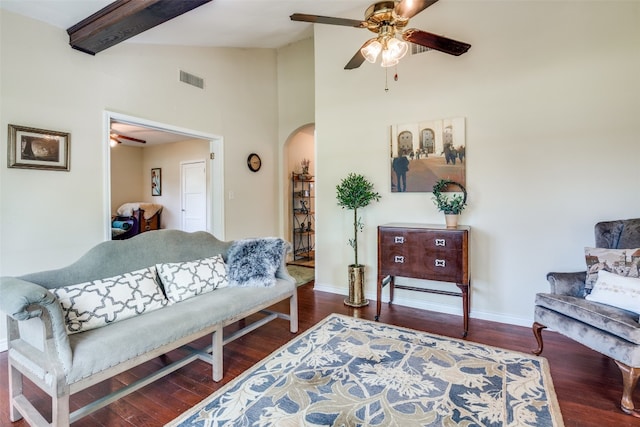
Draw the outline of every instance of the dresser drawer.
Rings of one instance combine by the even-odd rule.
[[[416,278],[426,279],[440,281],[460,283],[465,282],[462,276],[463,270],[462,252],[458,251],[450,251],[436,251],[423,253],[422,260],[422,268],[420,272],[416,272]]]
[[[403,250],[407,251],[420,249],[435,250],[461,250],[463,241],[463,233],[431,230],[416,230],[397,228],[391,228],[387,229],[380,229],[380,233],[379,237],[382,248],[397,248],[397,250]]]
[[[463,279],[461,272],[463,271],[463,260],[461,252],[452,250],[442,251],[431,251],[419,250],[415,251],[393,250],[396,248],[391,248],[385,251],[383,250],[380,256],[381,260],[380,273],[384,275],[400,276],[424,279],[461,283]]]

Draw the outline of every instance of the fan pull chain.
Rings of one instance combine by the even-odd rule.
[[[387,92],[389,91],[388,82],[388,71],[389,67],[385,68],[385,92]],[[397,66],[396,64],[395,69],[394,75],[393,77],[394,81],[398,81],[399,78],[397,70]]]
[[[388,68],[385,68],[385,92],[387,92],[389,91],[388,84]]]

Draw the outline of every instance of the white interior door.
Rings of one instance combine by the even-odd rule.
[[[188,232],[207,230],[207,217],[206,200],[207,196],[206,189],[206,164],[204,160],[203,161],[185,162],[181,163],[181,178],[182,230]]]

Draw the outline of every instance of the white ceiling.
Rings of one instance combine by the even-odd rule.
[[[117,135],[122,135],[146,141],[142,143],[119,138],[119,142],[124,145],[139,147],[145,147],[153,145],[177,142],[194,139],[193,137],[171,132],[143,126],[135,125],[134,124],[112,121],[111,124],[111,133]]]
[[[312,23],[292,22],[289,17],[294,12],[364,20],[364,11],[375,0],[214,0],[193,10],[131,38],[125,42],[154,44],[256,48],[279,48],[312,35]],[[0,8],[43,21],[65,30],[111,3],[113,0],[0,0]]]
[[[364,11],[374,0],[213,0],[213,1],[146,31],[123,42],[128,43],[247,48],[279,48],[312,35],[312,24],[308,23],[291,21],[289,17],[293,12],[358,19],[364,19]],[[41,21],[65,30],[111,3],[113,0],[0,0],[0,8]],[[142,146],[185,140],[184,136],[159,131],[143,127],[120,123],[115,123],[111,126],[114,132],[140,139],[146,140],[147,144],[123,141],[123,145]],[[118,49],[116,45],[110,49]]]

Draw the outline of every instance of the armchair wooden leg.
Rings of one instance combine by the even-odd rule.
[[[543,347],[542,330],[546,328],[547,327],[537,322],[534,322],[532,326],[533,333],[536,339],[538,345],[537,349],[532,351],[532,353],[536,355],[540,355],[543,351]]]
[[[622,411],[635,417],[640,418],[640,412],[634,407],[633,398],[633,392],[637,384],[640,377],[640,368],[632,368],[618,361],[615,361],[621,371],[623,380],[623,392],[621,402],[621,407]]]

